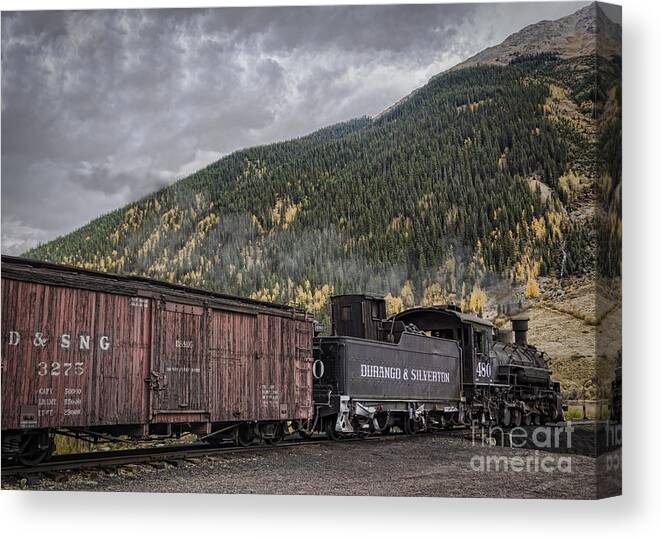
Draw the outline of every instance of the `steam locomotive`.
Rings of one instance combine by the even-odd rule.
[[[325,431],[332,438],[358,432],[388,432],[394,425],[408,434],[431,428],[446,428],[460,424],[478,423],[505,427],[545,423],[564,419],[559,383],[552,380],[544,354],[527,343],[528,319],[521,316],[512,320],[514,343],[510,331],[498,330],[488,321],[466,313],[451,305],[411,308],[386,319],[386,307],[384,298],[362,295],[345,295],[332,298],[332,336],[315,336],[313,350],[314,401],[317,412],[316,429]]]

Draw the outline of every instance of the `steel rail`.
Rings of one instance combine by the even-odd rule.
[[[290,448],[305,445],[316,445],[328,443],[342,443],[392,440],[405,438],[409,436],[402,434],[392,434],[387,436],[379,435],[350,437],[334,441],[321,436],[310,439],[293,439],[284,441],[275,445],[257,444],[245,447],[233,445],[232,443],[212,446],[197,443],[177,446],[123,450],[104,452],[96,452],[64,455],[55,457],[48,461],[37,465],[27,466],[17,464],[3,465],[0,471],[2,477],[23,476],[56,472],[98,468],[115,467],[131,464],[147,464],[159,462],[174,462],[224,454],[264,451]]]

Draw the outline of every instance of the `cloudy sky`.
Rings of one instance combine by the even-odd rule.
[[[2,12],[2,186],[2,253],[16,254],[76,228],[103,213],[122,206],[237,149],[294,137],[351,117],[376,114],[435,75],[530,23],[561,17],[586,5],[582,3],[492,4],[286,8],[247,8],[65,12]]]

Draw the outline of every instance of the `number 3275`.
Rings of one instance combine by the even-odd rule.
[[[66,376],[72,375],[76,376],[80,376],[84,374],[84,362],[78,362],[73,363],[67,362],[63,363],[57,362],[39,362],[38,367],[38,376],[57,376],[61,375]]]

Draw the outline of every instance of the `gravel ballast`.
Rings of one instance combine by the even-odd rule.
[[[620,488],[619,473],[607,478],[606,470],[619,464],[619,450],[596,458],[585,456],[483,445],[466,437],[430,435],[413,438],[395,437],[345,442],[328,442],[280,448],[264,447],[249,453],[228,454],[169,464],[125,466],[117,469],[73,472],[46,478],[12,479],[3,482],[3,489],[114,491],[188,493],[348,495],[397,496],[543,498],[586,499],[616,494]],[[604,479],[597,485],[596,471],[599,467]]]

